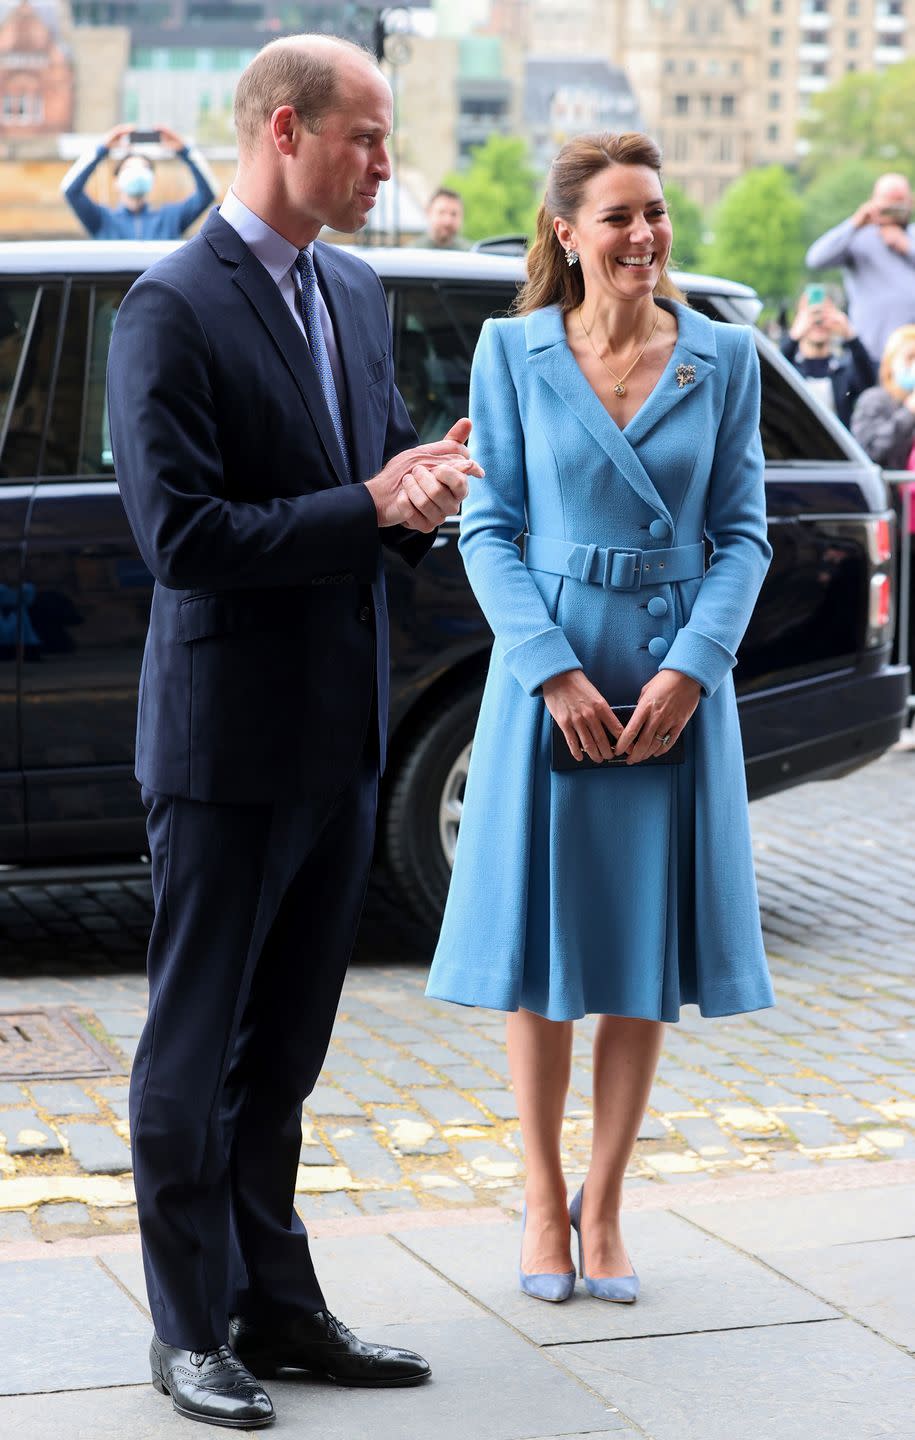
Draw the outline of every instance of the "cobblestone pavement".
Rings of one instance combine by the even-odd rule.
[[[915,1158],[915,794],[915,754],[896,752],[842,781],[803,787],[754,804],[752,811],[761,900],[778,1008],[737,1018],[704,1022],[691,1009],[668,1033],[664,1056],[629,1172],[629,1190],[694,1180],[698,1188],[710,1177]],[[504,1056],[502,1016],[425,1001],[422,993],[427,946],[396,927],[378,896],[370,907],[322,1079],[307,1107],[298,1187],[302,1213],[312,1218],[519,1202],[522,1167],[519,1129]],[[147,879],[126,866],[123,873],[57,875],[52,879],[9,873],[0,887],[0,1011],[49,1004],[90,1013],[95,1036],[117,1047],[124,1058],[119,1073],[95,1079],[0,1083],[0,1241],[55,1238],[135,1226],[126,1122],[126,1073],[145,1014],[143,951],[150,910]],[[590,1140],[589,1055],[593,1021],[576,1026],[574,1068],[563,1140],[569,1181],[585,1173]]]

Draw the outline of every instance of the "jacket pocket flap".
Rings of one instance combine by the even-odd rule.
[[[366,371],[367,383],[371,385],[376,383],[384,378],[387,372],[387,354],[386,352],[375,360],[366,364]]]
[[[224,597],[217,595],[190,596],[180,603],[177,622],[177,639],[181,644],[229,633],[234,628],[232,611]]]

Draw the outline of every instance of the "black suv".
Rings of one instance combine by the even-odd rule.
[[[137,274],[173,247],[166,243],[78,242],[0,245],[0,863],[140,855],[146,839],[132,765],[137,684],[152,584],[128,530],[113,469],[105,405],[105,362],[116,308]],[[775,557],[741,651],[736,675],[750,794],[756,796],[812,778],[838,775],[882,753],[897,737],[904,719],[909,671],[891,664],[893,520],[883,480],[843,428],[817,405],[772,344],[757,335],[763,378],[762,435],[767,462],[768,515]],[[446,525],[417,573],[392,563],[389,576],[393,668],[390,765],[383,785],[378,864],[422,920],[434,921],[443,903],[460,815],[467,761],[491,638],[467,584],[456,546],[456,525]],[[390,299],[399,385],[422,438],[438,437],[466,409],[470,363],[483,319],[508,310],[523,272],[522,259],[498,255],[367,249],[362,254],[381,276]],[[716,319],[752,323],[760,308],[752,290],[728,282],[679,275],[693,306]]]

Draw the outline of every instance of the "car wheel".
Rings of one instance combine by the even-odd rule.
[[[390,790],[385,827],[385,851],[391,874],[417,917],[429,927],[438,927],[447,895],[461,815],[472,740],[483,690],[476,686],[433,711],[403,757]]]

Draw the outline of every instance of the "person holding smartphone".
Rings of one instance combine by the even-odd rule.
[[[94,151],[80,157],[61,182],[61,192],[90,235],[97,239],[179,239],[215,198],[217,185],[200,152],[190,147],[178,133],[163,125],[148,131],[137,130],[129,123],[113,127]],[[85,193],[85,185],[100,163],[120,143],[132,144],[151,143],[163,146],[185,162],[194,180],[195,190],[185,200],[156,207],[150,206],[149,200],[155,181],[155,166],[146,154],[130,148],[117,160],[114,177],[123,203],[113,208],[98,204]]]
[[[875,382],[875,371],[867,351],[854,332],[847,316],[833,301],[822,284],[809,284],[801,295],[793,324],[781,343],[782,351],[804,378],[808,386],[826,407],[832,410],[846,426],[850,425],[852,412],[859,396]]]
[[[915,323],[915,227],[912,223],[913,199],[911,185],[906,175],[889,173],[877,178],[871,197],[853,215],[821,236],[807,251],[806,266],[813,271],[841,266],[850,323],[860,338],[875,368],[879,365],[888,337],[900,324]]]

